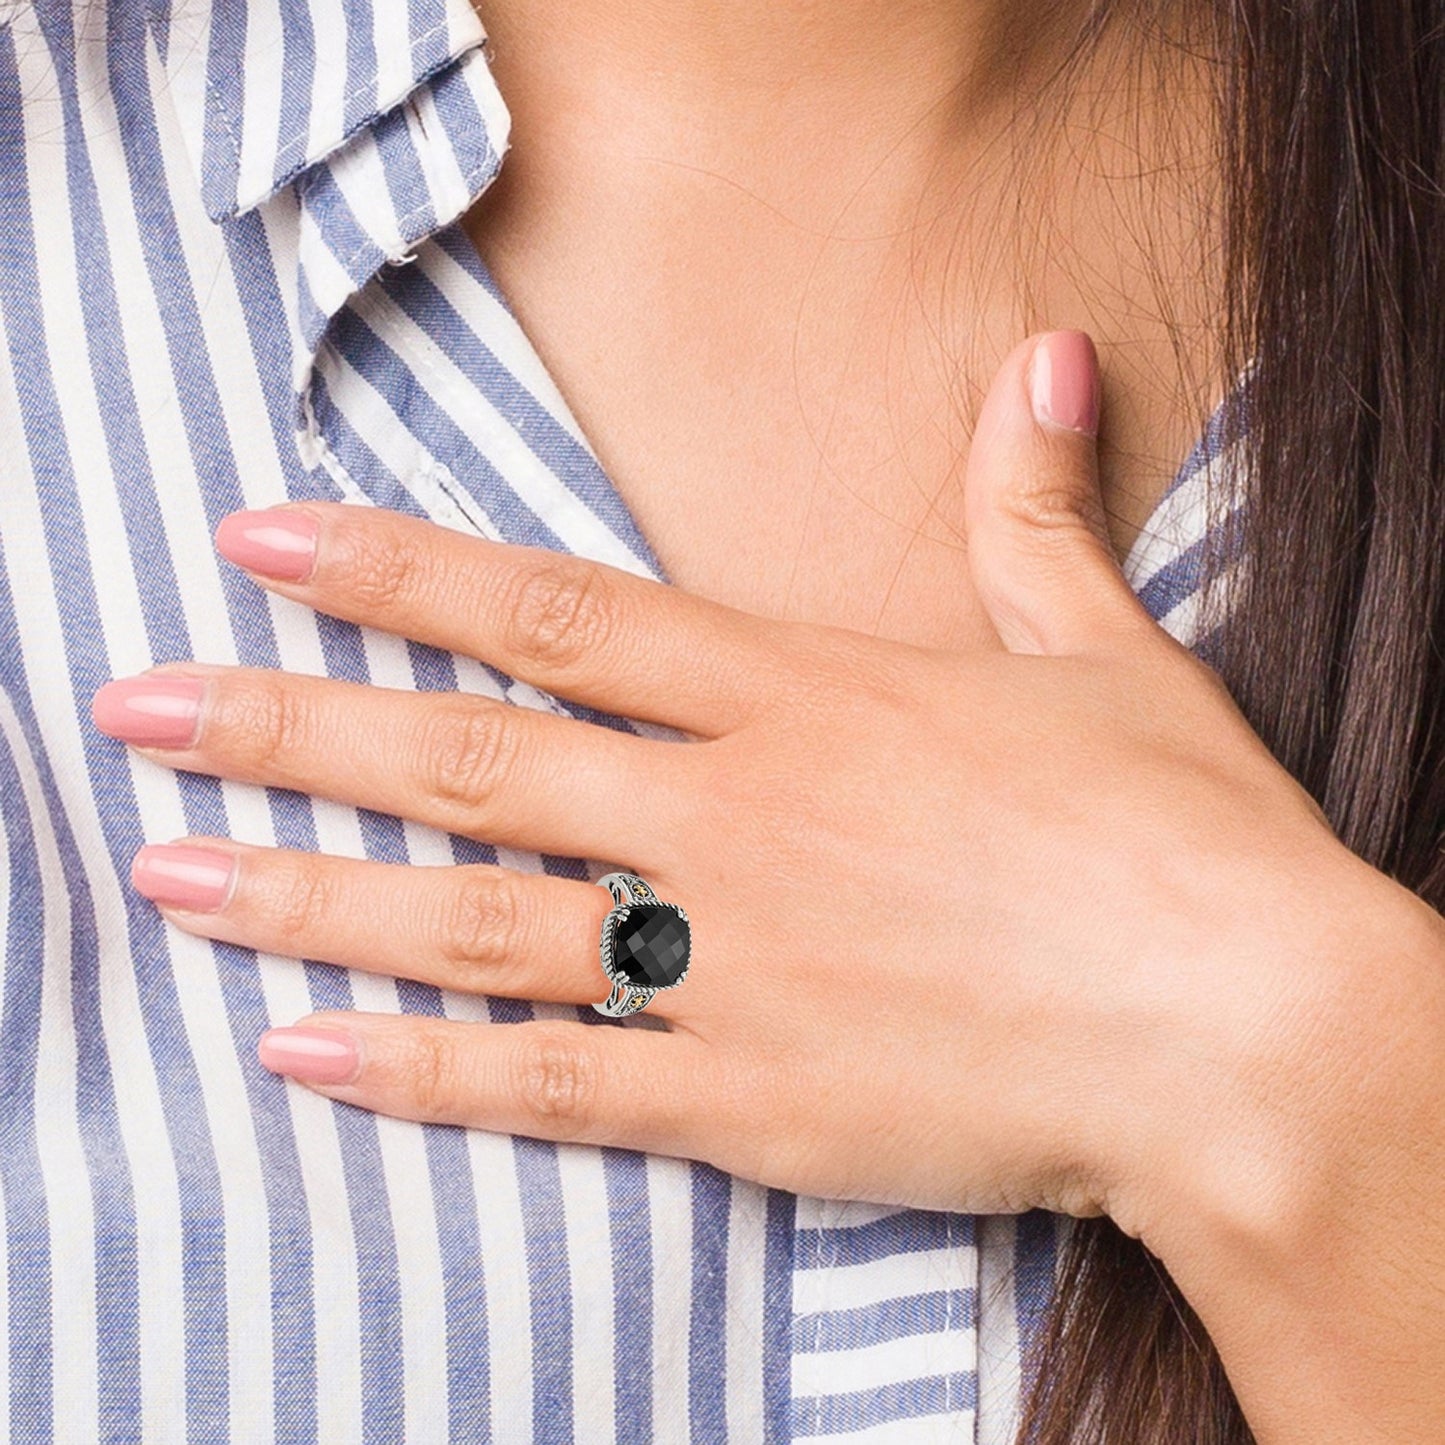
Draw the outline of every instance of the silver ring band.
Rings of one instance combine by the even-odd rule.
[[[596,883],[610,892],[615,905],[604,920],[600,938],[600,965],[612,988],[606,1000],[592,1005],[599,1012],[613,1018],[639,1013],[659,991],[677,987],[686,976],[690,962],[690,929],[686,913],[679,905],[663,902],[642,878],[631,872],[613,872],[602,876]]]

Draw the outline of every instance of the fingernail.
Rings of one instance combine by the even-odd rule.
[[[98,690],[92,700],[92,717],[96,727],[106,734],[135,745],[165,748],[182,748],[191,746],[198,729],[202,697],[207,683],[202,679],[186,677],[149,676],[108,682]]]
[[[353,1078],[359,1066],[359,1051],[353,1038],[344,1031],[311,1027],[272,1028],[263,1034],[258,1044],[258,1056],[263,1066],[275,1073],[286,1075],[302,1083],[333,1084],[343,1083]]]
[[[234,856],[216,849],[178,845],[147,845],[139,850],[132,862],[131,881],[141,894],[154,902],[200,912],[216,912],[227,902],[236,870]]]
[[[1045,334],[1036,345],[1031,362],[1031,401],[1035,419],[1041,424],[1064,428],[1093,436],[1097,435],[1100,407],[1100,391],[1097,355],[1090,336],[1081,331],[1060,331]]]
[[[215,544],[220,554],[243,569],[277,580],[303,582],[313,569],[319,527],[316,519],[308,513],[284,508],[238,511],[224,518],[216,530]]]

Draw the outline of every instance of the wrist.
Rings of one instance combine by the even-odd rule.
[[[1410,892],[1349,854],[1321,877],[1313,918],[1294,912],[1296,939],[1283,970],[1262,969],[1265,1025],[1244,1040],[1197,1131],[1176,1157],[1173,1182],[1158,1192],[1138,1232],[1164,1263],[1208,1329],[1258,1439],[1269,1440],[1445,1438],[1445,1232],[1437,1202],[1445,1193],[1445,920]]]

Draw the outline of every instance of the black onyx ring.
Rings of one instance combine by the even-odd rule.
[[[613,987],[606,1001],[592,1004],[602,1014],[614,1017],[635,1014],[646,1006],[657,991],[676,987],[687,975],[690,953],[690,929],[686,913],[680,906],[660,901],[647,883],[631,872],[613,872],[596,880],[612,894],[615,904],[603,922],[600,940],[601,967]]]

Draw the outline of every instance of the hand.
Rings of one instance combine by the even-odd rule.
[[[477,658],[558,697],[681,730],[684,741],[659,740],[464,694],[415,694],[255,669],[172,664],[98,692],[96,723],[162,764],[326,796],[520,849],[599,859],[636,871],[691,918],[693,968],[649,1006],[666,1030],[552,1019],[507,1026],[359,1014],[320,1014],[262,1040],[262,1061],[333,1098],[394,1115],[686,1156],[797,1193],[979,1212],[1107,1212],[1139,1233],[1176,1179],[1234,1167],[1244,1114],[1315,1036],[1312,1011],[1349,989],[1318,925],[1361,897],[1367,873],[1251,730],[1214,674],[1154,624],[1117,569],[1106,540],[1095,471],[1093,347],[1073,332],[1013,351],[983,407],[966,479],[970,569],[1000,643],[969,654],[919,649],[827,627],[766,621],[587,561],[468,537],[383,510],[311,502],[226,519],[217,543],[273,591],[337,616]],[[134,879],[177,926],[211,938],[487,994],[585,1005],[606,996],[596,943],[611,898],[595,885],[490,866],[409,867],[193,839],[205,852],[142,849]],[[1032,414],[1030,376],[1067,424]]]

